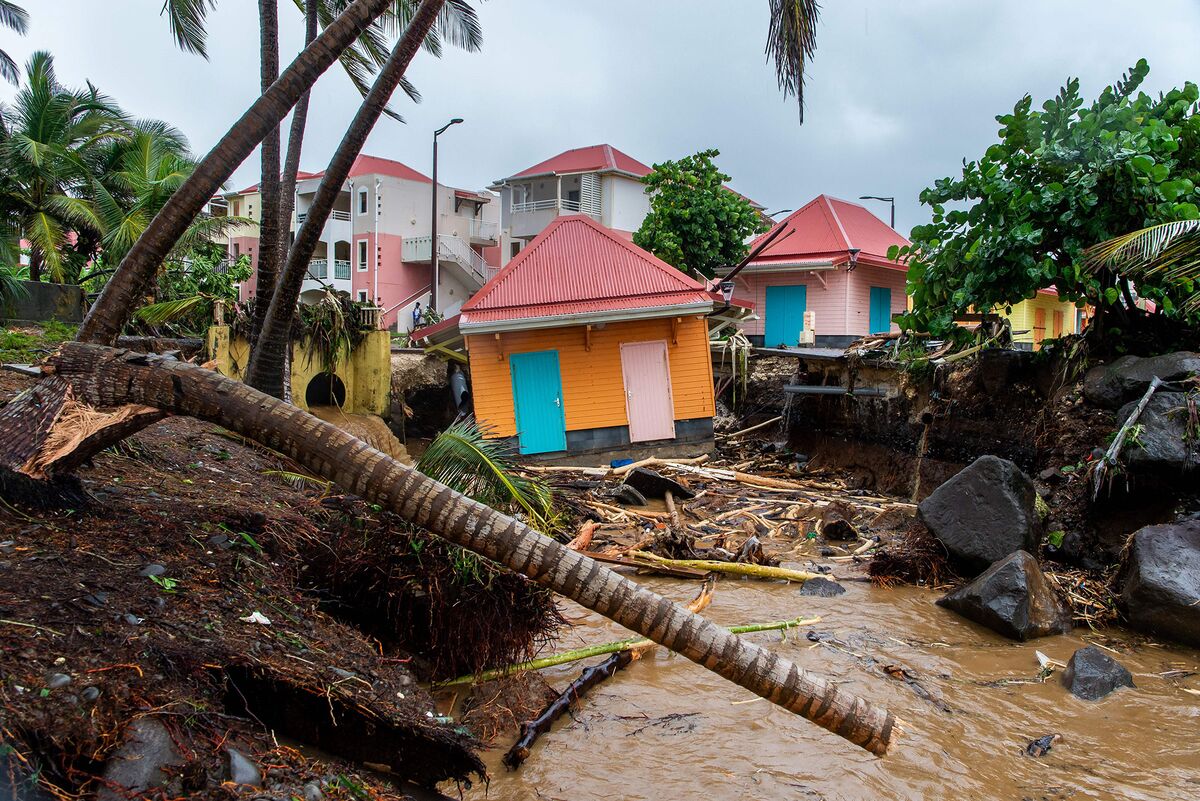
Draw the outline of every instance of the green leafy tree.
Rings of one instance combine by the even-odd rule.
[[[651,197],[650,212],[633,238],[635,244],[651,252],[673,266],[709,278],[714,277],[721,269],[739,263],[748,252],[747,239],[769,227],[760,212],[747,200],[724,185],[731,177],[720,172],[713,161],[720,151],[710,149],[682,159],[655,165],[653,171],[642,179]]]
[[[1127,277],[1114,272],[1089,270],[1083,263],[1083,250],[1091,245],[1156,223],[1200,218],[1200,118],[1197,114],[1198,87],[1190,82],[1155,98],[1137,90],[1150,69],[1142,59],[1118,83],[1103,90],[1096,101],[1085,106],[1077,79],[1070,79],[1057,96],[1035,110],[1028,94],[1009,113],[998,117],[1001,137],[976,161],[964,161],[961,178],[943,178],[920,194],[921,201],[932,208],[932,222],[913,229],[910,248],[893,248],[891,256],[906,259],[913,311],[902,318],[903,327],[943,334],[952,329],[954,318],[968,311],[1010,306],[1035,295],[1038,289],[1055,287],[1062,298],[1096,306],[1100,331],[1112,319],[1120,327],[1139,315]],[[1151,281],[1138,284],[1138,294],[1155,300],[1166,314],[1179,309],[1178,285]]]

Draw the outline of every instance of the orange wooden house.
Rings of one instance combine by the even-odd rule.
[[[455,317],[414,333],[414,339],[433,345],[463,341],[467,351],[475,418],[496,437],[513,438],[523,454],[563,454],[625,452],[645,445],[654,447],[710,445],[713,437],[714,391],[706,316],[722,301],[704,286],[585,215],[558,217],[473,297]]]

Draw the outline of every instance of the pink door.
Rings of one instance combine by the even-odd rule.
[[[631,443],[675,438],[674,416],[667,346],[665,340],[652,342],[626,343],[621,346],[622,366]]]

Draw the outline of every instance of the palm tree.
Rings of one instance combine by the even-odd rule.
[[[260,96],[199,164],[188,180],[183,183],[143,233],[89,312],[78,332],[80,341],[114,341],[149,285],[159,265],[207,202],[262,140],[288,113],[300,98],[335,60],[384,12],[394,0],[354,0],[338,18],[294,60],[267,92]]]
[[[353,164],[418,50],[429,41],[436,25],[467,49],[479,49],[481,36],[473,10],[468,6],[448,7],[447,0],[422,0],[344,136],[326,169],[305,219],[298,232],[265,315],[264,323],[252,351],[246,377],[248,383],[275,397],[283,397],[286,353],[291,331],[291,321],[309,263],[328,217],[341,193]]]
[[[1132,232],[1093,246],[1084,253],[1084,264],[1093,271],[1108,270],[1135,281],[1183,291],[1184,296],[1179,305],[1180,311],[1187,313],[1200,312],[1200,220],[1183,220],[1153,226]]]
[[[0,429],[10,434],[0,444],[0,466],[22,476],[56,472],[56,459],[77,465],[80,452],[45,446],[51,436],[58,443],[78,440],[78,427],[72,415],[56,420],[71,388],[75,399],[99,407],[126,407],[131,414],[181,413],[217,424],[283,452],[310,472],[389,510],[413,524],[525,576],[681,654],[712,671],[877,755],[885,755],[896,724],[891,715],[762,647],[741,638],[502,513],[469,498],[374,449],[344,431],[297,408],[211,370],[164,356],[140,354],[94,345],[69,342],[49,361],[54,374],[0,410]],[[128,417],[114,415],[113,425],[126,437]],[[107,441],[101,423],[90,437]]]
[[[94,178],[84,192],[91,201],[100,238],[99,246],[106,264],[119,264],[170,198],[194,171],[196,164],[189,154],[187,141],[181,132],[162,122],[144,121],[131,124],[127,135],[108,144],[98,156],[93,167]],[[218,217],[203,215],[195,218],[177,242],[168,257],[168,261],[178,262],[197,247],[221,239],[233,228],[252,223],[249,219],[228,216]]]
[[[816,39],[816,29],[819,17],[819,6],[816,0],[769,0],[769,14],[770,20],[766,52],[769,57],[774,59],[778,84],[785,96],[792,95],[796,97],[799,107],[801,124],[804,118],[803,94],[806,68],[815,53]]]
[[[99,230],[94,208],[83,194],[92,178],[90,164],[104,144],[125,137],[126,120],[115,104],[92,87],[85,91],[64,88],[56,78],[53,59],[47,52],[33,54],[26,69],[26,82],[0,117],[0,215],[4,220],[5,251],[11,253],[27,240],[30,248],[30,280],[39,281],[44,267],[56,283],[67,280],[66,251],[78,235]]]
[[[22,35],[26,34],[29,19],[26,11],[11,0],[0,0],[0,26],[8,28]],[[0,75],[10,83],[17,84],[19,80],[19,70],[16,63],[6,51],[0,49]]]

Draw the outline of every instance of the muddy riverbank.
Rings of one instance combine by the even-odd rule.
[[[1200,716],[1200,651],[1153,642],[1116,628],[1014,643],[934,605],[939,592],[907,587],[885,589],[848,581],[845,594],[832,598],[801,597],[797,585],[721,581],[707,615],[724,625],[818,614],[815,643],[804,632],[746,635],[862,696],[884,704],[903,720],[903,734],[890,757],[877,759],[663,649],[627,669],[585,701],[573,718],[560,722],[519,771],[507,772],[499,763],[508,741],[484,755],[492,775],[490,786],[469,791],[465,798],[494,801],[603,798],[642,799],[709,798],[850,799],[1176,799],[1200,795],[1200,760],[1194,748]],[[1104,646],[1133,673],[1137,686],[1095,703],[1078,700],[1061,687],[1059,672],[1040,682],[1036,650],[1064,662],[1085,643]],[[560,649],[627,637],[625,630],[577,606],[565,605],[565,614],[579,624],[563,633]],[[694,593],[693,583],[649,577],[646,585],[682,602]],[[1053,732],[1063,736],[1047,755],[1036,759],[1023,753],[1029,741]],[[579,666],[543,672],[555,687],[566,686]],[[917,685],[890,676],[890,665],[907,670]]]

